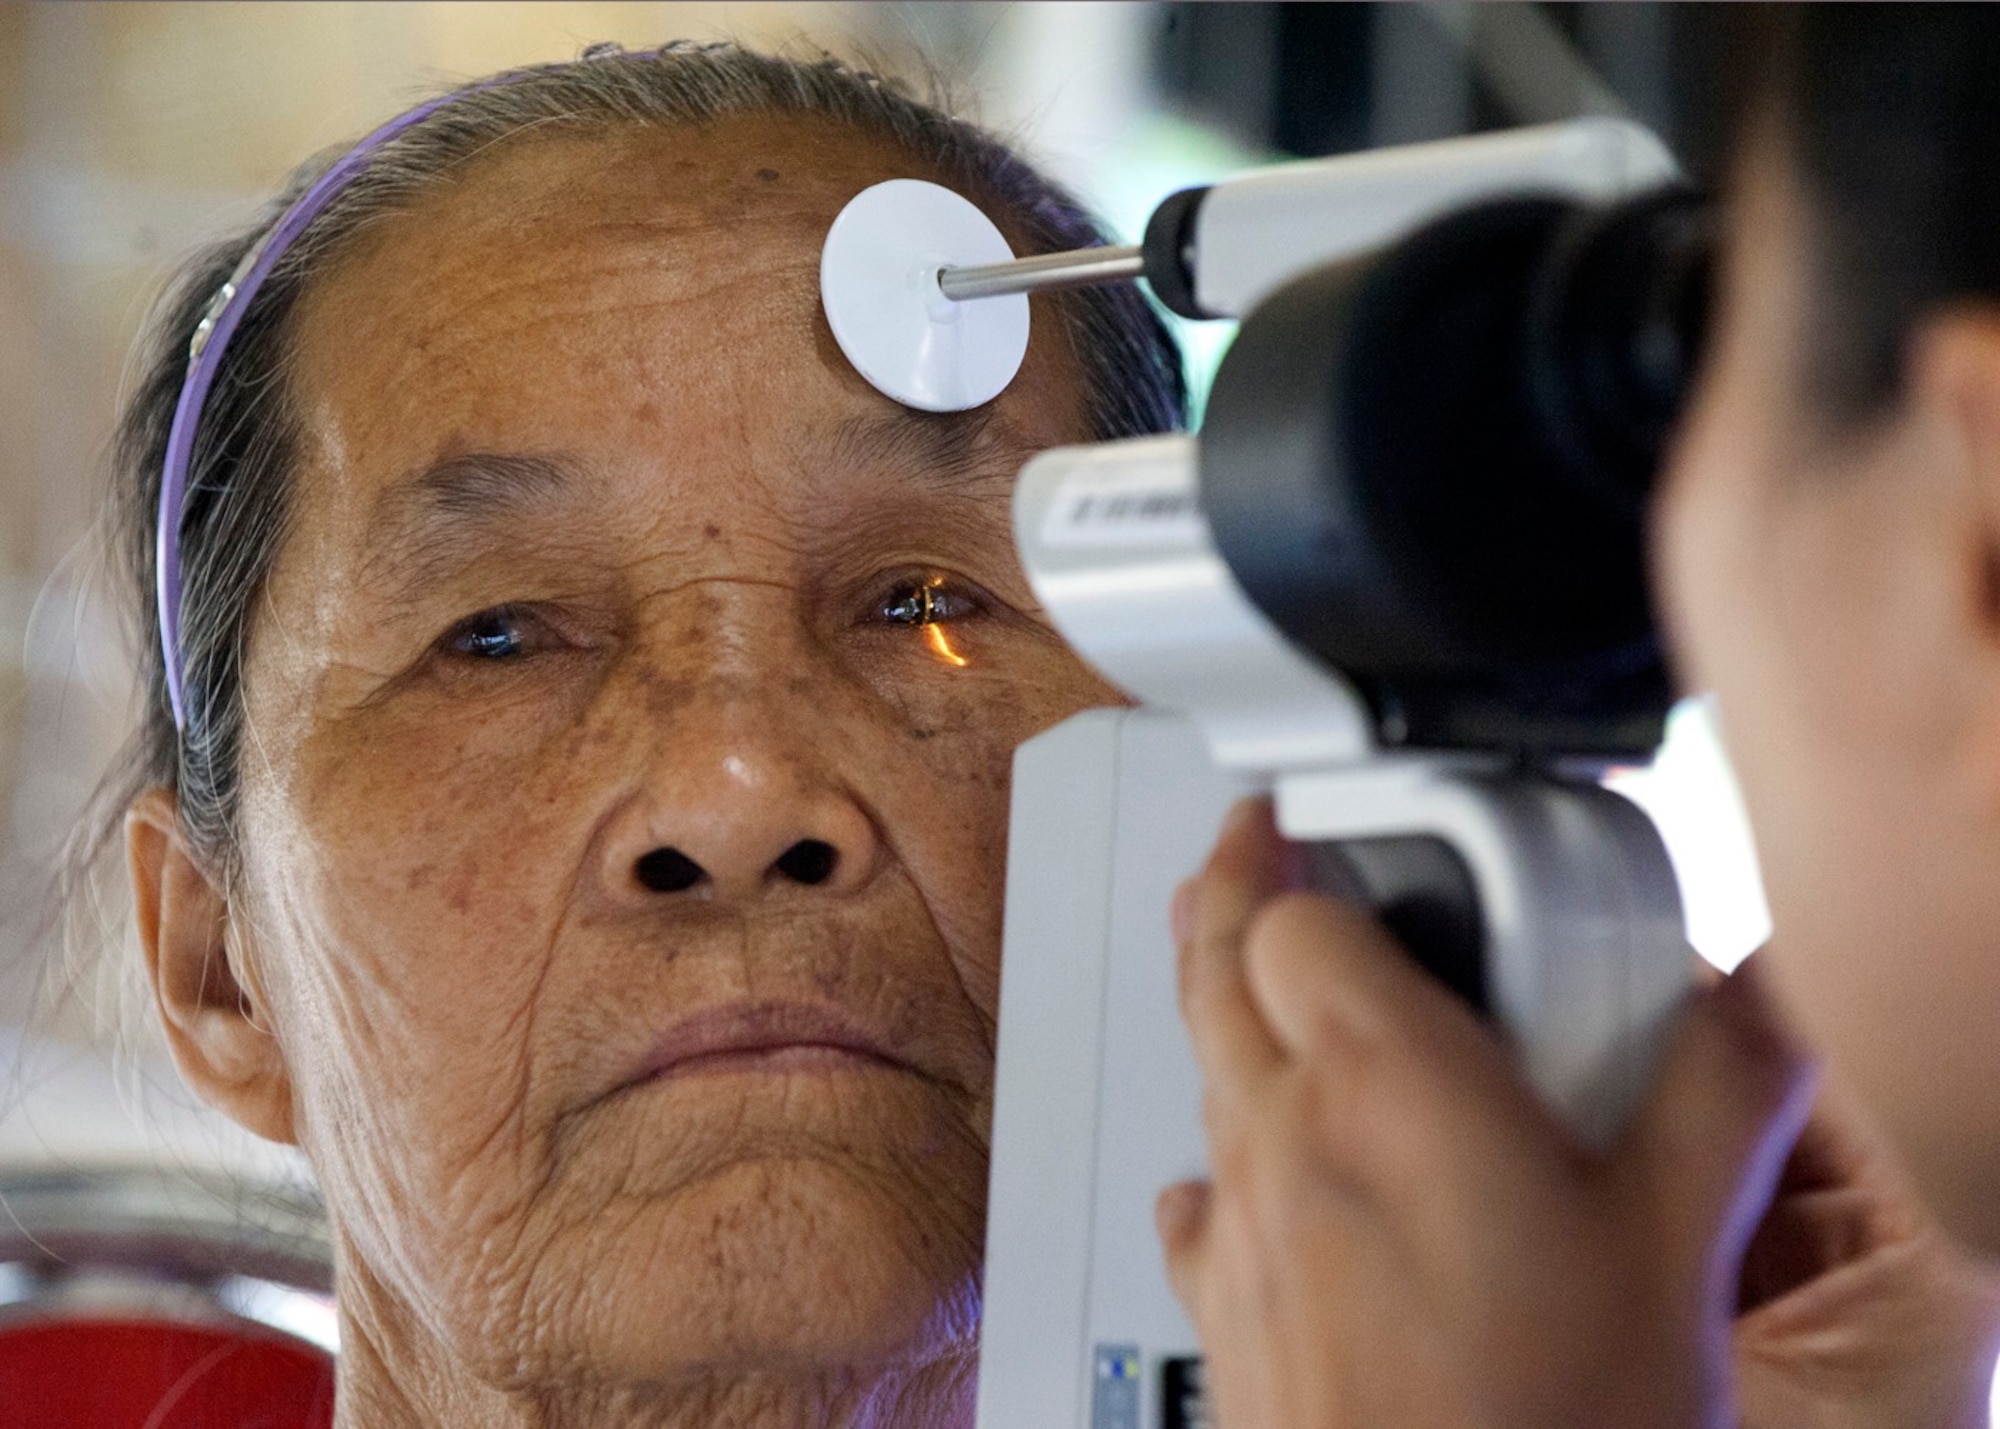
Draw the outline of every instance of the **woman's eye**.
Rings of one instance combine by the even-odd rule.
[[[930,626],[967,618],[979,612],[981,605],[970,593],[958,589],[941,577],[929,577],[908,582],[896,588],[883,603],[879,615],[890,624],[911,627]]]
[[[501,660],[519,657],[526,651],[528,640],[527,622],[521,612],[509,607],[500,607],[478,613],[454,626],[441,643],[449,653],[474,660]]]

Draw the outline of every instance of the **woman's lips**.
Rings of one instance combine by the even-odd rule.
[[[873,1067],[907,1071],[913,1068],[880,1038],[837,1010],[805,1004],[764,1003],[711,1010],[678,1022],[657,1041],[632,1080],[642,1082],[703,1073],[744,1072],[830,1072]]]

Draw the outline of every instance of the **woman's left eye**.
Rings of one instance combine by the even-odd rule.
[[[470,659],[487,661],[517,658],[527,652],[529,640],[529,620],[515,608],[503,606],[480,612],[460,622],[447,633],[441,644],[449,653]]]
[[[878,612],[880,618],[893,625],[920,627],[946,623],[979,614],[983,606],[976,597],[942,577],[932,576],[908,581],[897,586],[882,603]]]

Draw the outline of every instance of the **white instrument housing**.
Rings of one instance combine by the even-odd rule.
[[[1215,184],[1195,217],[1194,293],[1201,306],[1216,316],[1241,317],[1292,277],[1391,242],[1428,218],[1459,205],[1515,192],[1557,193],[1588,200],[1607,200],[1662,185],[1679,175],[1671,152],[1644,126],[1613,118],[1589,119],[1269,166]]]
[[[1307,843],[1430,839],[1455,854],[1478,897],[1485,1001],[1547,1105],[1587,1145],[1608,1142],[1644,1092],[1662,1035],[1693,978],[1674,875],[1656,831],[1636,807],[1587,780],[1524,775],[1491,758],[1384,750],[1356,690],[1290,642],[1252,605],[1215,549],[1201,508],[1197,438],[1159,437],[1047,452],[1024,469],[1015,498],[1016,537],[1031,583],[1065,637],[1143,708],[1086,712],[1022,746],[1014,774],[978,1412],[979,1429],[1180,1429],[1200,1424],[1198,1344],[1167,1283],[1152,1218],[1160,1189],[1206,1170],[1199,1076],[1179,1015],[1167,908],[1173,887],[1202,864],[1228,803],[1247,792],[1272,791],[1285,835]],[[1215,310],[1241,313],[1291,276],[1399,236],[1440,210],[1502,191],[1536,189],[1608,198],[1670,179],[1674,166],[1653,136],[1626,123],[1588,122],[1273,169],[1215,186],[1198,218],[1198,292]]]

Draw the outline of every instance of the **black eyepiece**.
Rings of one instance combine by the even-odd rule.
[[[1279,290],[1245,321],[1215,381],[1202,434],[1202,497],[1218,546],[1252,599],[1296,642],[1324,658],[1368,698],[1385,742],[1615,756],[1651,751],[1671,695],[1660,662],[1648,590],[1643,523],[1650,486],[1693,379],[1707,314],[1712,243],[1706,206],[1694,193],[1673,188],[1600,209],[1559,197],[1519,195],[1449,214],[1368,258],[1324,268]]]
[[[1675,186],[1608,208],[1578,211],[1560,224],[1534,277],[1523,333],[1523,367],[1544,439],[1579,483],[1639,517],[1693,380],[1705,333],[1712,284],[1713,212],[1695,191]]]

